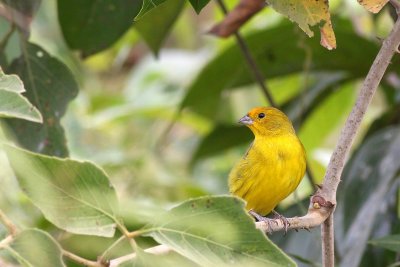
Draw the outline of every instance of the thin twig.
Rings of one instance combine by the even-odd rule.
[[[101,259],[105,259],[106,255],[113,249],[123,240],[127,237],[124,235],[123,235],[119,238],[110,246],[102,253],[100,257]]]
[[[2,249],[8,246],[14,239],[13,235],[9,234],[11,235],[6,236],[6,238],[4,238],[4,239],[0,241],[0,249]]]
[[[88,260],[72,253],[68,251],[64,250],[62,250],[62,255],[72,260],[77,263],[81,264],[85,266],[92,267],[103,267],[107,266],[107,265],[100,262]]]
[[[4,212],[0,209],[0,221],[7,229],[10,235],[15,236],[17,232],[17,228],[16,225],[14,225],[10,219],[6,216]]]

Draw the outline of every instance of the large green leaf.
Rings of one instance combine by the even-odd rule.
[[[21,232],[17,234],[14,240],[11,245],[7,248],[11,253],[23,266],[32,267],[66,267],[62,260],[62,254],[61,249],[54,239],[47,233],[38,229],[29,229]]]
[[[400,235],[389,235],[391,236],[386,236],[381,238],[375,239],[369,241],[370,244],[375,246],[382,247],[389,250],[396,252],[400,252]]]
[[[337,23],[336,34],[340,47],[333,51],[328,51],[320,46],[316,39],[309,39],[301,40],[302,46],[292,40],[298,40],[299,36],[293,26],[285,23],[272,28],[260,30],[246,36],[245,40],[261,71],[269,79],[303,71],[306,58],[306,51],[301,47],[305,47],[312,52],[310,71],[344,71],[349,78],[363,77],[368,71],[378,50],[378,46],[368,40],[355,35],[353,30],[348,28],[344,23]],[[207,117],[214,118],[218,110],[223,90],[254,83],[253,75],[249,72],[249,68],[245,62],[238,46],[234,44],[229,46],[216,56],[210,63],[205,66],[191,85],[182,103],[181,108],[188,108]]]
[[[35,122],[41,122],[43,121],[42,117],[40,113],[21,93],[25,92],[25,89],[21,80],[17,75],[5,75],[0,68],[0,117],[11,117],[23,119]]]
[[[138,0],[73,0],[58,0],[58,15],[61,29],[67,43],[70,48],[80,50],[83,56],[87,56],[98,52],[107,48],[111,45],[119,38],[132,26],[134,18],[139,11],[142,2]]]
[[[116,223],[117,203],[116,193],[104,171],[92,163],[75,161],[71,159],[63,159],[41,155],[17,148],[12,146],[6,145],[6,151],[13,169],[16,174],[21,187],[32,201],[43,213],[46,218],[58,227],[72,233],[110,237],[114,235]]]
[[[144,228],[143,233],[150,235],[159,243],[167,245],[176,251],[202,266],[295,266],[294,262],[272,243],[266,237],[261,231],[255,228],[254,222],[244,210],[244,202],[236,198],[228,196],[219,196],[215,197],[204,197],[191,200],[185,202],[165,213],[159,215],[155,218],[154,222]]]
[[[145,17],[135,23],[135,27],[139,32],[153,52],[153,53],[157,55],[160,48],[170,30],[182,11],[185,1],[183,0],[170,0],[160,5],[156,8],[152,9]]]
[[[15,73],[21,78],[24,83],[26,91],[25,95],[33,105],[37,107],[43,116],[43,124],[34,123],[16,119],[12,119],[8,120],[9,124],[21,145],[30,150],[46,154],[60,156],[67,156],[68,152],[63,128],[59,122],[66,111],[68,103],[78,94],[78,87],[76,82],[69,69],[61,62],[57,59],[52,57],[45,51],[37,45],[29,43],[22,43],[23,53],[19,58],[15,59],[8,70],[8,73]]]
[[[338,191],[338,201],[336,214],[337,236],[341,243],[341,248],[342,262],[343,266],[358,266],[360,262],[368,240],[374,229],[375,222],[379,222],[381,210],[384,205],[394,197],[395,192],[392,188],[394,179],[400,170],[400,163],[399,159],[400,151],[400,126],[385,128],[371,135],[362,145],[353,156],[346,166],[343,174],[341,187]]]

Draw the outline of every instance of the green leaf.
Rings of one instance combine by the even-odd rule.
[[[165,213],[155,217],[153,223],[145,227],[142,231],[151,236],[159,243],[167,245],[182,255],[202,266],[295,266],[295,263],[276,246],[266,238],[266,236],[259,230],[255,228],[254,222],[244,210],[244,202],[234,197],[226,196],[219,196],[215,197],[204,197],[191,200],[185,202]]]
[[[35,122],[44,122],[40,113],[21,93],[25,92],[25,90],[22,82],[17,75],[5,75],[0,68],[0,117],[11,117],[23,119]]]
[[[88,162],[81,162],[70,159],[63,159],[41,155],[24,150],[8,145],[5,146],[9,160],[21,187],[32,201],[43,213],[46,218],[58,227],[72,233],[110,237],[114,235],[116,223],[117,203],[116,193],[104,171],[92,163]]]
[[[386,236],[381,238],[370,240],[368,243],[372,245],[380,247],[396,252],[400,252],[400,235],[389,235],[391,236]]]
[[[134,17],[139,11],[141,5],[141,1],[135,0],[87,0],[83,1],[79,0],[58,0],[58,16],[62,32],[67,43],[70,48],[80,50],[84,57],[94,54],[107,48],[113,44],[117,40],[132,26]]]
[[[320,146],[326,138],[337,126],[340,122],[344,121],[345,116],[350,111],[355,99],[354,83],[347,83],[338,88],[330,93],[329,97],[322,99],[316,99],[320,102],[306,118],[298,133],[299,136],[303,143],[307,151],[311,152],[315,148]],[[298,103],[301,103],[300,98]]]
[[[20,144],[27,149],[45,154],[60,156],[67,156],[68,152],[63,128],[59,122],[66,111],[68,103],[78,94],[78,87],[76,82],[69,69],[61,62],[57,59],[52,57],[45,51],[37,45],[29,43],[22,43],[23,53],[19,58],[15,59],[8,70],[9,73],[15,73],[21,78],[24,83],[26,91],[25,95],[28,99],[41,113],[43,117],[43,124],[34,123],[16,119],[11,119],[7,120],[9,125],[14,132]]]
[[[140,20],[135,23],[135,27],[141,35],[156,56],[160,48],[170,30],[182,11],[185,1],[183,0],[171,0],[162,4],[148,12],[146,16]]]
[[[139,20],[140,19],[148,12],[154,8],[155,8],[166,1],[167,0],[143,0],[141,8],[138,14],[136,15],[135,20]]]
[[[242,126],[227,125],[217,124],[215,128],[206,136],[202,139],[191,159],[191,165],[192,165],[201,159],[209,156],[221,153],[226,149],[246,143],[250,143],[253,138],[253,135],[250,130],[246,127]]]
[[[0,89],[18,93],[22,93],[26,91],[23,84],[22,80],[16,75],[6,75],[0,68]]]
[[[204,7],[208,4],[210,0],[189,0],[189,1],[196,12],[198,15]]]
[[[267,79],[297,73],[303,71],[306,54],[303,45],[312,52],[312,61],[310,65],[310,71],[343,71],[351,79],[365,76],[378,50],[377,45],[354,34],[346,25],[340,27],[343,23],[337,23],[336,35],[343,48],[331,51],[321,48],[318,42],[313,39],[308,39],[301,40],[302,46],[292,40],[298,40],[299,36],[294,29],[294,25],[282,24],[272,28],[260,30],[246,36],[245,40],[260,69]],[[232,44],[222,51],[209,63],[203,69],[189,87],[188,91],[181,104],[181,109],[188,108],[197,113],[214,119],[220,107],[220,100],[224,90],[229,90],[254,83],[253,75],[249,72],[249,68],[241,55],[241,51],[236,44]],[[348,59],[350,54],[354,61]]]
[[[161,266],[166,267],[197,267],[198,265],[186,258],[173,251],[166,254],[156,255],[151,253],[147,253],[141,249],[137,247],[136,253],[136,257],[131,261],[121,265],[121,267],[133,267],[131,266],[140,267],[157,267]]]
[[[42,116],[38,110],[24,97],[20,94],[0,89],[0,117],[9,117],[18,118],[34,122],[43,122]]]
[[[315,80],[307,89],[302,91],[297,95],[287,102],[280,107],[291,120],[295,128],[295,129],[299,129],[302,123],[318,106],[322,104],[324,100],[328,98],[333,92],[334,94],[334,89],[337,89],[338,85],[343,83],[346,77],[345,73],[339,72],[336,73],[332,72],[324,73],[317,73],[308,78]]]
[[[12,244],[7,248],[11,253],[23,266],[32,267],[66,267],[62,260],[62,254],[60,246],[56,242],[49,234],[41,230],[37,229],[29,229],[21,232],[17,234]]]

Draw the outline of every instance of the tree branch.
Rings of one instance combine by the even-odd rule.
[[[334,234],[333,217],[333,213],[331,213],[328,217],[323,223],[321,229],[322,251],[322,258],[323,266],[328,267],[334,266]]]

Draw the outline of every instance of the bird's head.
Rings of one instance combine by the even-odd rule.
[[[295,133],[291,122],[287,116],[284,113],[277,109],[272,107],[256,107],[251,110],[243,117],[239,121],[239,123],[243,124],[250,128],[255,136],[272,136]]]

